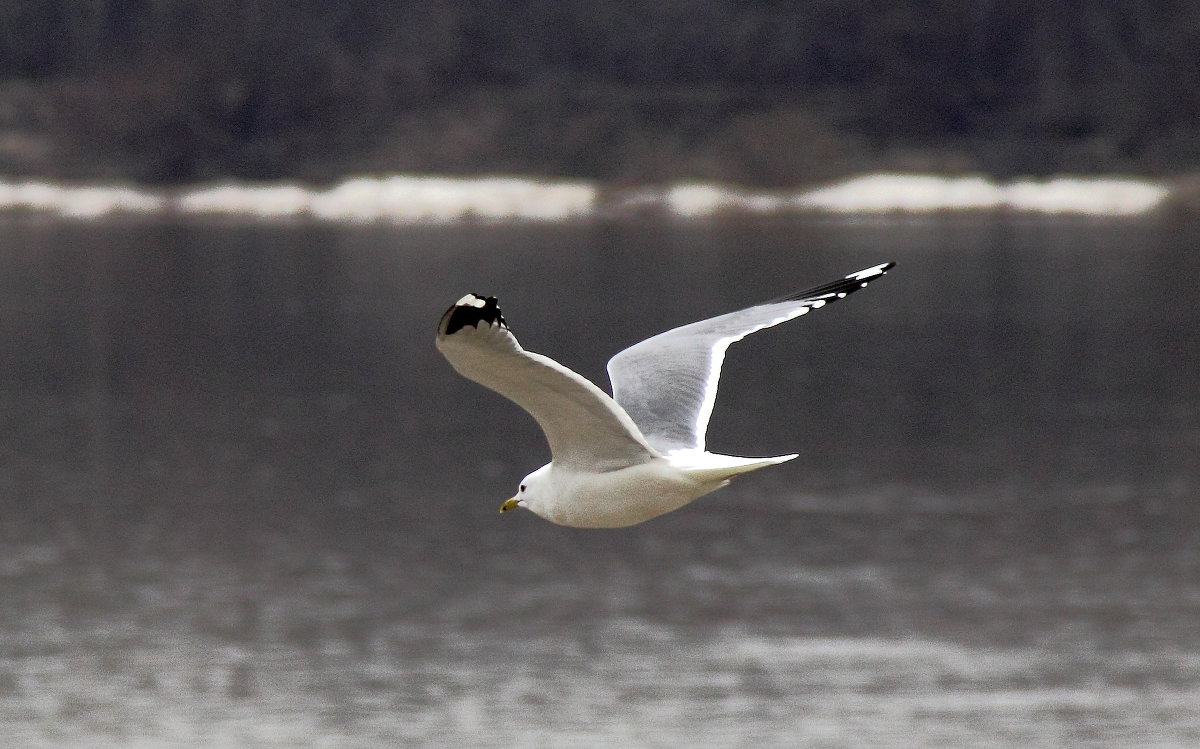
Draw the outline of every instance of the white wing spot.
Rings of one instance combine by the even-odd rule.
[[[477,308],[481,308],[485,306],[486,300],[472,293],[466,295],[456,302],[456,306],[469,306]]]
[[[826,300],[814,300],[811,304],[813,309],[818,309],[826,305]]]
[[[888,264],[884,263],[879,265],[856,272],[845,277],[850,280],[861,280],[872,279],[885,273],[884,267]]]

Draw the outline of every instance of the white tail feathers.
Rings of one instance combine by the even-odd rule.
[[[797,458],[798,454],[770,457],[757,457],[751,458],[725,455],[696,450],[679,450],[671,453],[666,456],[671,463],[691,477],[701,482],[720,480],[726,481],[738,475],[785,462]]]

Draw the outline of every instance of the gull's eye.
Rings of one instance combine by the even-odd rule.
[[[522,484],[519,488],[520,493],[521,492],[524,492],[526,489],[526,485]]]

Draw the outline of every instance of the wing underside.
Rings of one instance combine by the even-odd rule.
[[[656,456],[628,415],[605,393],[585,378],[547,357],[524,350],[510,331],[499,310],[494,297],[486,298],[471,294],[464,297],[443,315],[438,328],[437,347],[460,374],[504,396],[530,413],[544,431],[556,465],[591,471],[606,471],[644,462]]]
[[[614,399],[633,419],[650,445],[663,453],[685,449],[704,449],[707,426],[714,406],[721,366],[729,345],[754,332],[777,325],[844,298],[885,274],[895,263],[884,263],[846,276],[831,282],[768,302],[673,329],[649,338],[617,354],[607,363]]]

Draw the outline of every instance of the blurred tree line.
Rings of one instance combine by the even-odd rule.
[[[220,177],[325,179],[359,171],[525,172],[629,182],[699,177],[768,185],[801,184],[863,169],[981,170],[999,175],[1110,171],[1161,173],[1195,169],[1200,162],[1200,3],[1192,0],[652,0],[22,0],[0,5],[0,172],[172,182]]]

